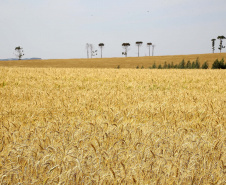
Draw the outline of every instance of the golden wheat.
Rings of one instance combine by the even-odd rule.
[[[222,70],[185,70],[111,69],[58,69],[0,68],[0,162],[0,184],[7,184],[133,184],[225,184],[226,178],[226,156],[225,152],[226,132],[225,122],[226,108],[226,73]]]

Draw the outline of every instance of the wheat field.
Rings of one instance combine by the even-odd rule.
[[[86,69],[30,68],[18,68],[0,67],[0,184],[173,184],[217,184],[222,185],[226,183],[226,75],[225,70],[218,70],[138,69]]]

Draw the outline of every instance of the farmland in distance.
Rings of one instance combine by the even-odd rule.
[[[186,63],[189,59],[191,63],[198,58],[201,65],[207,61],[210,69],[213,62],[217,59],[221,60],[222,58],[226,58],[226,53],[216,53],[214,54],[205,54],[183,55],[173,55],[165,56],[137,57],[112,58],[104,58],[82,59],[59,59],[37,60],[31,60],[9,61],[0,61],[0,66],[5,67],[5,66],[10,67],[18,67],[41,68],[53,68],[51,67],[58,68],[116,68],[120,65],[120,68],[133,68],[140,67],[149,68],[155,63],[157,66],[161,64],[163,66],[166,61],[168,65],[173,62],[174,65],[180,63],[184,59]]]
[[[216,70],[142,69],[84,69],[48,68],[0,67],[0,180],[1,184],[72,184],[76,183],[81,184],[194,184],[224,184],[226,180],[226,156],[225,152],[226,130],[226,74],[224,70]]]

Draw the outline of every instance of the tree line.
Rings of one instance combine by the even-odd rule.
[[[196,59],[196,60],[192,62],[189,59],[187,62],[183,59],[179,64],[174,64],[173,62],[169,63],[165,62],[164,65],[159,64],[158,67],[155,63],[150,67],[148,68],[151,68],[156,69],[154,68],[163,69],[168,69],[172,68],[179,69],[198,69],[203,68],[201,69],[206,69],[210,66],[208,66],[208,62],[206,61],[201,67],[199,60],[199,58]]]
[[[187,62],[183,59],[179,64],[174,64],[173,62],[169,63],[168,63],[165,61],[164,65],[158,64],[160,65],[156,65],[155,61],[153,65],[148,68],[151,69],[208,69],[209,67],[208,61],[205,61],[201,66],[198,57],[196,60],[192,62],[189,59]],[[226,63],[224,63],[224,58],[223,58],[220,60],[216,59],[212,65],[212,69],[226,69]],[[145,66],[138,67],[140,66],[135,67],[138,69],[140,68],[143,69],[144,67]],[[117,68],[120,68],[120,66],[117,66]]]

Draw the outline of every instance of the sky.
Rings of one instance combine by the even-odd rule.
[[[14,51],[15,47],[20,46],[24,49],[24,58],[39,57],[43,59],[54,59],[87,58],[86,43],[93,44],[94,49],[98,51],[96,58],[100,58],[100,52],[99,43],[104,43],[103,52],[103,57],[122,57],[123,48],[121,44],[125,42],[131,45],[128,50],[128,57],[136,57],[138,54],[138,49],[135,42],[142,40],[143,44],[140,48],[140,56],[149,56],[147,44],[149,41],[155,45],[154,52],[154,56],[169,55],[193,54],[212,53],[212,46],[211,39],[216,38],[220,35],[226,36],[226,0],[122,0],[20,0],[0,0],[0,59],[7,58],[15,58]],[[216,52],[219,52],[218,48],[219,40],[216,40]],[[226,46],[226,39],[222,42]],[[226,53],[226,48],[221,51]]]

